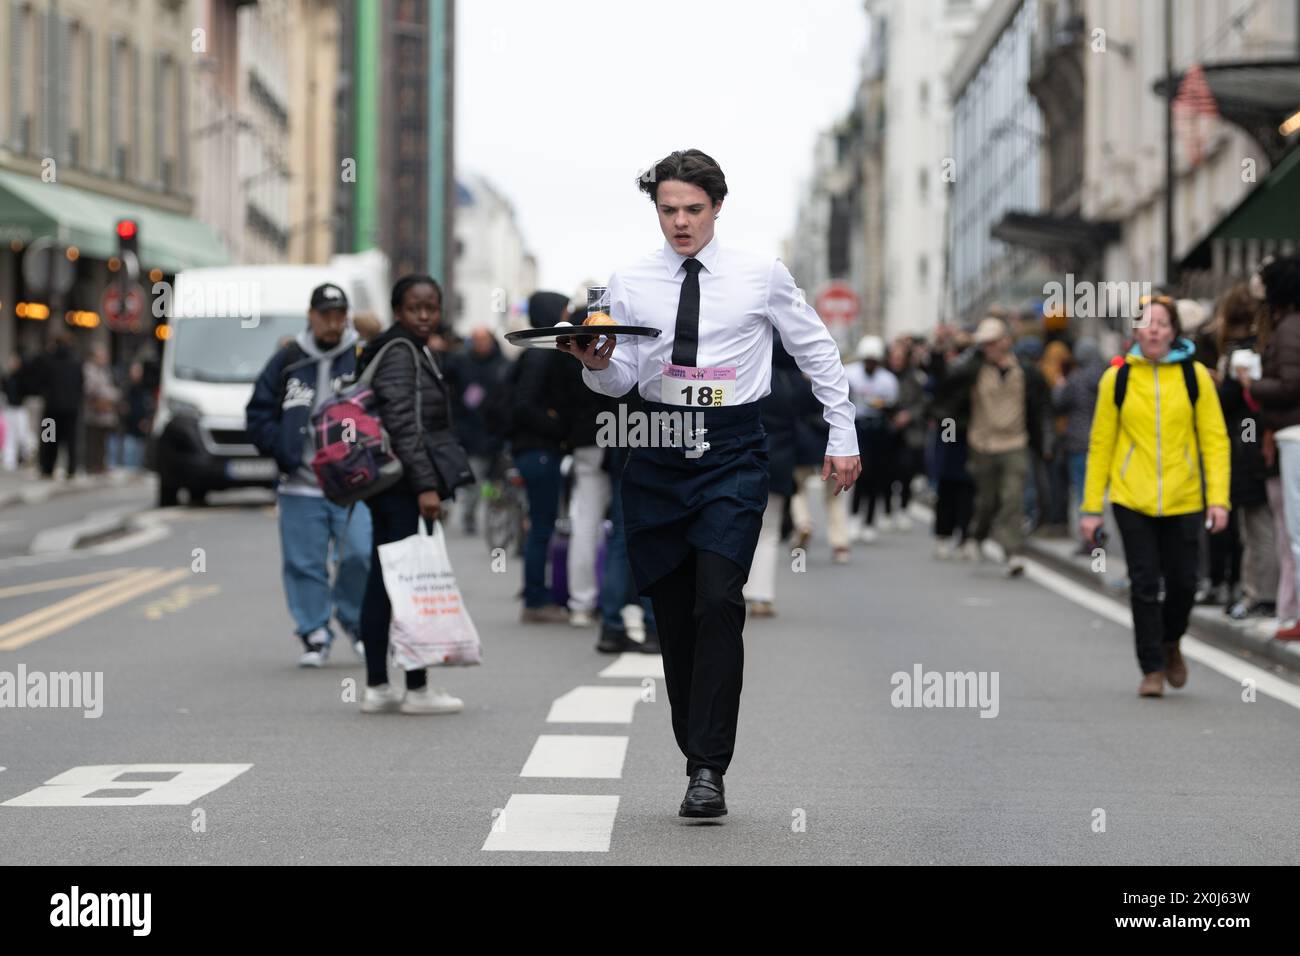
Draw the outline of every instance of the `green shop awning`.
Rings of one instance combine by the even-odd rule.
[[[1217,274],[1242,276],[1249,274],[1265,254],[1290,254],[1300,243],[1300,146],[1292,149],[1264,179],[1199,242],[1181,263],[1183,269],[1213,270]]]
[[[135,219],[139,225],[139,251],[142,269],[158,267],[171,274],[186,268],[229,264],[229,254],[208,226],[193,218],[63,184],[43,182],[40,178],[0,169],[0,236],[7,240],[20,239],[27,243],[44,235],[78,247],[82,255],[105,260],[117,253],[116,220],[124,218]]]

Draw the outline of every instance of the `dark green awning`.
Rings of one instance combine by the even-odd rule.
[[[1293,148],[1265,178],[1197,244],[1181,263],[1182,269],[1213,270],[1217,273],[1239,275],[1248,273],[1263,255],[1300,245],[1300,148]]]
[[[105,260],[117,253],[116,220],[129,217],[139,222],[139,251],[142,269],[160,268],[171,274],[186,268],[229,264],[229,254],[207,225],[193,218],[63,184],[43,182],[40,178],[0,169],[0,232],[4,239],[22,239],[25,243],[46,235],[66,244],[77,246],[82,255]]]

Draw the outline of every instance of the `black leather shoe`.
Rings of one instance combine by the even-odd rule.
[[[679,810],[679,816],[709,818],[727,815],[724,793],[723,775],[712,768],[701,768],[693,774],[684,799]]]
[[[613,654],[639,650],[640,646],[637,642],[633,641],[623,632],[614,631],[602,625],[599,639],[596,645],[597,652]]]

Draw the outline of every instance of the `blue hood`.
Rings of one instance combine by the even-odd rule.
[[[1169,352],[1160,360],[1160,364],[1178,363],[1194,357],[1195,347],[1191,341],[1185,338],[1176,339],[1172,344]],[[1130,361],[1151,362],[1142,353],[1139,344],[1135,342],[1127,354]]]

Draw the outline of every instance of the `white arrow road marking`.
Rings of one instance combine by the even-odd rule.
[[[619,796],[591,795],[513,794],[504,809],[494,822],[492,831],[482,847],[483,851],[581,852],[608,852],[619,800]]]
[[[642,690],[639,686],[580,686],[554,700],[547,718],[547,723],[631,723],[636,703],[641,700]]]
[[[520,777],[621,779],[629,738],[624,736],[563,735],[540,735],[520,773]]]
[[[664,678],[662,657],[657,654],[648,654],[637,652],[627,652],[622,654],[597,675],[603,678]]]
[[[1,806],[28,807],[79,807],[165,805],[186,805],[226,784],[250,768],[253,764],[131,764],[127,765],[100,765],[75,767],[49,780],[42,786],[4,802]]]

